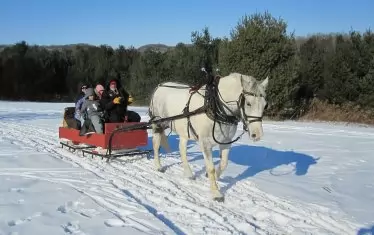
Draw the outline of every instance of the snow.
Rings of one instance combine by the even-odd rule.
[[[61,124],[64,107],[73,105],[68,104],[22,102],[0,102],[0,235],[19,234],[215,234],[374,234],[374,228],[374,144],[374,128],[357,125],[289,121],[285,122],[264,121],[264,137],[260,142],[252,143],[245,134],[232,148],[228,167],[218,183],[225,195],[225,203],[215,202],[211,199],[201,152],[194,142],[189,142],[188,155],[191,166],[196,175],[195,181],[184,178],[178,151],[178,137],[172,134],[168,140],[174,152],[162,156],[162,164],[168,168],[165,173],[153,171],[153,159],[131,157],[132,161],[107,163],[99,158],[84,157],[78,153],[72,153],[59,145],[58,128]],[[132,108],[142,115],[143,120],[147,120],[146,108]],[[214,162],[220,161],[216,148]],[[151,138],[146,148],[151,148]]]

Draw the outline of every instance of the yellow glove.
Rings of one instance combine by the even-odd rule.
[[[117,97],[113,99],[113,103],[116,104],[120,104],[120,97]]]
[[[133,97],[130,95],[129,94],[128,103],[129,105],[133,103]]]

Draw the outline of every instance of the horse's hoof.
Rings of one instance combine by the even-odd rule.
[[[222,196],[220,197],[214,197],[213,200],[219,202],[224,202],[224,197]]]
[[[166,169],[166,167],[162,167],[157,169],[158,172],[165,173]]]
[[[196,180],[196,176],[191,176],[187,178],[190,180]]]

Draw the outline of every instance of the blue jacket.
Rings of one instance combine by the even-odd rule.
[[[85,97],[84,96],[82,97],[76,102],[75,107],[75,111],[74,115],[75,119],[80,120],[82,116],[81,111],[80,111],[84,101],[85,101]]]

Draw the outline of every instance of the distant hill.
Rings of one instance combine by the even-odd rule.
[[[97,46],[85,43],[75,43],[77,44],[56,45],[37,45],[43,47],[47,49],[53,50],[70,49],[74,50],[78,46],[86,48],[93,47],[97,47]],[[163,44],[159,43],[157,44],[147,44],[140,47],[136,49],[142,53],[148,49],[152,49],[156,51],[164,52],[168,51],[168,50],[176,47],[178,45],[170,46]],[[306,42],[311,36],[327,37],[334,36],[335,36],[339,33],[331,33],[327,34],[319,33],[321,34],[317,34],[302,36],[296,36],[297,47],[298,46],[299,46]],[[0,53],[5,47],[12,46],[10,45],[1,45],[0,43]],[[342,37],[349,38],[349,34],[344,33]],[[191,44],[185,44],[183,45],[189,46],[193,45]]]
[[[145,45],[144,45],[138,48],[138,49],[141,53],[147,50],[147,49],[151,49],[162,52],[165,52],[170,49],[174,47],[175,46],[168,46],[164,44],[147,44]]]
[[[95,47],[94,45],[83,43],[79,43],[75,44],[57,45],[37,45],[43,47],[50,50],[54,50],[71,49],[75,50],[74,49],[79,46],[80,47],[88,48],[91,47]],[[165,52],[170,49],[176,47],[174,46],[168,46],[164,44],[146,44],[136,49],[142,53],[148,49],[151,49],[162,52]],[[0,45],[0,52],[5,48],[11,46],[15,44],[9,45],[11,44],[7,45],[2,44],[4,45]],[[34,45],[29,45],[32,46]]]

